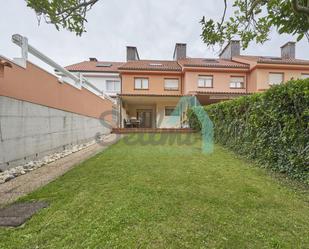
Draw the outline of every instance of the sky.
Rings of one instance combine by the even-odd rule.
[[[88,22],[86,26],[87,32],[80,37],[65,30],[57,31],[54,26],[43,21],[38,26],[38,20],[33,10],[27,7],[25,0],[11,0],[1,4],[0,15],[0,55],[11,58],[20,56],[20,49],[11,42],[11,36],[16,33],[26,36],[30,44],[63,66],[86,60],[91,56],[103,61],[126,61],[126,46],[136,46],[141,59],[172,59],[174,47],[176,42],[187,43],[187,56],[192,57],[218,57],[219,48],[209,49],[202,41],[200,37],[201,31],[201,26],[199,22],[203,16],[220,20],[223,9],[223,0],[115,0],[100,0],[87,15]],[[280,56],[280,46],[289,41],[296,41],[295,37],[284,35],[279,35],[273,30],[269,41],[262,45],[251,44],[242,54],[274,56]],[[304,39],[297,43],[296,52],[296,58],[309,59],[309,42]],[[30,56],[29,59],[44,68],[48,69],[42,62]]]

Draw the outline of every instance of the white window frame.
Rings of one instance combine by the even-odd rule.
[[[283,83],[284,81],[284,73],[280,72],[269,72],[268,79],[269,85],[279,85]],[[270,82],[272,81],[271,78],[272,74],[274,77],[274,75],[278,76],[281,75],[282,79],[281,77],[281,81],[277,81],[276,79],[276,82]]]
[[[121,87],[120,82],[119,80],[106,80],[106,91],[109,92],[119,92],[121,91]],[[108,89],[108,85],[109,83],[113,83],[113,88],[112,90]],[[116,85],[118,84],[119,88],[117,89]]]
[[[198,87],[201,88],[213,88],[213,75],[202,75],[198,76]]]
[[[243,76],[231,76],[230,79],[230,88],[233,89],[241,89],[245,88],[245,77]],[[241,79],[243,80],[238,80]]]
[[[309,73],[302,73],[301,75],[301,79],[309,79]]]
[[[179,79],[173,78],[175,79],[170,78],[166,78],[165,80],[164,78],[164,89],[167,90],[172,90],[176,91],[179,90]],[[170,83],[171,84],[175,84],[175,86],[166,86]]]
[[[149,88],[149,79],[147,78],[134,78],[134,89],[139,90],[148,90]]]

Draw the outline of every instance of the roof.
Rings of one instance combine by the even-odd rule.
[[[235,92],[219,91],[221,92],[217,91],[190,91],[191,94],[204,94],[208,95],[211,94],[209,95],[214,94],[221,94],[236,95],[248,95],[253,93],[250,92],[244,92],[246,91],[240,92]]]
[[[0,59],[0,66],[6,67],[4,66],[12,68],[12,64],[7,61]]]
[[[153,97],[180,97],[184,95],[180,94],[153,94],[149,93],[151,94],[146,93],[142,94],[144,93],[120,93],[122,94],[118,94],[118,96],[146,96],[150,97],[148,96]]]
[[[240,58],[259,63],[270,64],[282,64],[299,65],[309,65],[309,60],[295,59],[284,59],[280,57],[264,56],[259,56],[243,55],[239,55],[241,56],[236,56],[236,58]]]
[[[181,65],[184,67],[208,67],[227,68],[249,68],[249,65],[247,64],[242,63],[233,61],[231,60],[215,58],[185,58],[187,59],[182,59],[178,61],[180,65]]]
[[[74,71],[93,72],[118,72],[118,68],[125,63],[123,62],[119,62],[101,61],[84,61],[82,62],[67,66],[65,68],[70,71]]]
[[[161,71],[181,71],[181,68],[177,61],[161,60],[137,60],[135,61],[129,61],[126,63],[125,63],[120,67],[118,68],[121,70],[142,70]]]

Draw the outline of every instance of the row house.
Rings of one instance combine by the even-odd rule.
[[[117,94],[121,93],[121,81],[118,69],[124,62],[97,61],[99,60],[95,57],[91,57],[88,61],[85,61],[64,67],[69,71],[79,77],[82,76],[89,81],[98,89],[113,98],[116,98]],[[65,76],[58,72],[56,73],[66,82],[74,84],[71,79]],[[91,87],[89,90],[92,91]]]
[[[183,96],[193,96],[202,106],[257,92],[264,91],[274,85],[280,84],[291,79],[309,78],[309,60],[295,59],[295,42],[289,42],[281,47],[281,56],[277,57],[267,56],[255,56],[241,55],[240,41],[230,41],[217,58],[192,58],[187,55],[187,45],[180,42],[176,44],[172,60],[141,60],[136,47],[127,47],[127,62],[99,62],[94,59],[66,67],[70,71],[93,77],[92,82],[112,96],[117,96],[119,107],[119,127],[166,128],[176,128],[187,127],[186,110],[174,110]],[[104,74],[113,73],[115,86],[108,82],[112,80],[102,76],[105,80],[95,80],[99,73]]]

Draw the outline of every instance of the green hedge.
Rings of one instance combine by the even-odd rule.
[[[204,107],[214,125],[214,131],[215,141],[223,145],[228,147],[237,153],[256,160],[263,166],[285,173],[293,177],[302,179],[309,183],[309,131],[308,127],[309,115],[309,79],[305,80],[292,80],[279,86],[275,86],[265,92],[239,98]],[[199,129],[201,126],[194,112],[188,112],[191,127]]]

